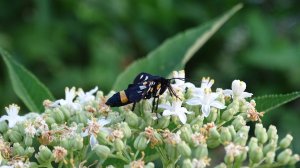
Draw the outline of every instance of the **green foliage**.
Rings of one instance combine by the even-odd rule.
[[[53,99],[53,97],[49,90],[30,72],[27,70],[21,65],[13,60],[12,58],[7,52],[0,48],[0,53],[7,67],[8,71],[14,91],[25,104],[29,109],[30,111],[39,112],[43,111],[43,101],[46,99]]]
[[[294,93],[282,94],[272,95],[268,95],[257,97],[255,99],[257,105],[256,106],[256,107],[258,111],[262,111],[267,112],[283,105],[296,99],[300,97],[300,92],[292,92]]]
[[[154,74],[158,74],[161,76],[167,76],[174,70],[178,70],[183,69],[185,65],[191,58],[199,48],[203,46],[206,41],[236,12],[243,6],[239,3],[229,11],[216,20],[195,28],[179,34],[172,38],[168,40],[157,48],[151,52],[144,58],[137,61],[132,64],[122,73],[118,77],[114,85],[113,89],[118,90],[124,89],[127,84],[132,82],[132,81],[137,74],[141,72],[146,72]]]

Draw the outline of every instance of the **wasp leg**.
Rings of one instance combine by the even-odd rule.
[[[154,112],[155,106],[155,100],[156,98],[154,96],[152,103],[152,114]]]
[[[158,109],[159,97],[157,97],[156,105],[155,110],[157,114]]]
[[[133,103],[132,111],[134,111],[136,104],[136,102]]]

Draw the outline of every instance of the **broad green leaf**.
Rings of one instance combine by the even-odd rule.
[[[161,45],[153,51],[149,53],[146,57],[136,61],[129,66],[124,72],[119,75],[112,89],[119,90],[124,89],[128,84],[132,82],[135,76],[141,72],[146,72],[157,75],[167,77],[172,71],[177,70],[183,69],[185,65],[191,58],[199,48],[203,46],[208,39],[234,14],[240,9],[241,9],[242,5],[238,4],[226,13],[219,18],[213,21],[207,23],[198,27],[190,29],[171,38],[167,40]]]
[[[42,104],[45,99],[53,99],[52,95],[46,87],[30,72],[21,65],[12,59],[12,58],[7,52],[0,48],[0,54],[2,57],[7,67],[10,78],[15,92],[28,108],[30,111],[35,112],[42,112],[43,110],[43,104]]]
[[[256,102],[256,108],[258,111],[262,111],[266,112],[274,109],[285,104],[294,100],[300,97],[300,92],[292,92],[294,93],[283,94],[271,95],[267,95],[254,98]]]

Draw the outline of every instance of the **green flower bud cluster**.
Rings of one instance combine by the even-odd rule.
[[[247,166],[252,167],[265,167],[295,165],[299,160],[299,155],[293,153],[290,148],[293,138],[290,134],[279,140],[276,127],[271,125],[267,130],[260,122],[255,125],[254,136],[250,137],[250,127],[247,122],[258,121],[260,115],[255,111],[255,101],[248,102],[243,95],[250,95],[246,92],[242,92],[246,84],[241,81],[235,81],[235,87],[239,86],[243,88],[228,90],[218,89],[214,92],[211,88],[213,80],[205,77],[201,84],[204,88],[198,88],[190,83],[173,83],[174,91],[182,100],[176,99],[167,91],[160,96],[158,109],[153,111],[153,105],[152,100],[142,100],[136,104],[135,111],[131,110],[131,105],[114,108],[105,105],[107,98],[102,92],[95,89],[85,93],[80,89],[76,91],[75,88],[66,88],[66,94],[72,97],[72,101],[62,99],[54,102],[44,101],[45,109],[44,113],[32,115],[23,121],[19,121],[11,127],[11,122],[6,120],[0,121],[0,166],[5,165],[12,166],[19,157],[24,163],[31,162],[31,167],[92,167],[96,164],[101,167],[108,165],[107,167],[131,167],[154,167],[161,162],[164,167],[203,167],[214,166],[218,168]],[[225,149],[224,158],[217,158],[210,152],[216,149]],[[224,161],[215,166],[209,162],[222,159]],[[203,102],[196,94],[202,94]],[[202,101],[198,105],[195,100]],[[113,164],[111,160],[117,160]],[[216,98],[210,102],[212,97]]]

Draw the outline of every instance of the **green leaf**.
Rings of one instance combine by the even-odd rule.
[[[172,71],[177,70],[183,69],[185,65],[191,58],[199,48],[203,46],[208,39],[234,14],[243,7],[239,3],[226,13],[219,18],[213,21],[207,23],[198,27],[190,29],[171,38],[167,40],[155,50],[149,53],[146,57],[136,61],[129,66],[124,72],[119,75],[113,87],[114,90],[120,90],[125,88],[128,84],[132,82],[135,76],[141,72],[146,72],[157,75],[167,77]]]
[[[260,111],[266,112],[274,109],[285,104],[294,100],[300,97],[300,92],[292,92],[294,93],[283,94],[271,95],[267,95],[254,98],[254,99],[256,102],[256,108],[259,112]]]
[[[49,99],[53,100],[53,96],[52,95],[46,87],[30,72],[21,65],[12,59],[12,58],[6,51],[1,48],[0,49],[0,54],[2,57],[7,67],[10,78],[15,92],[28,108],[30,111],[35,112],[42,112],[43,110],[43,104],[42,104],[45,99]]]

